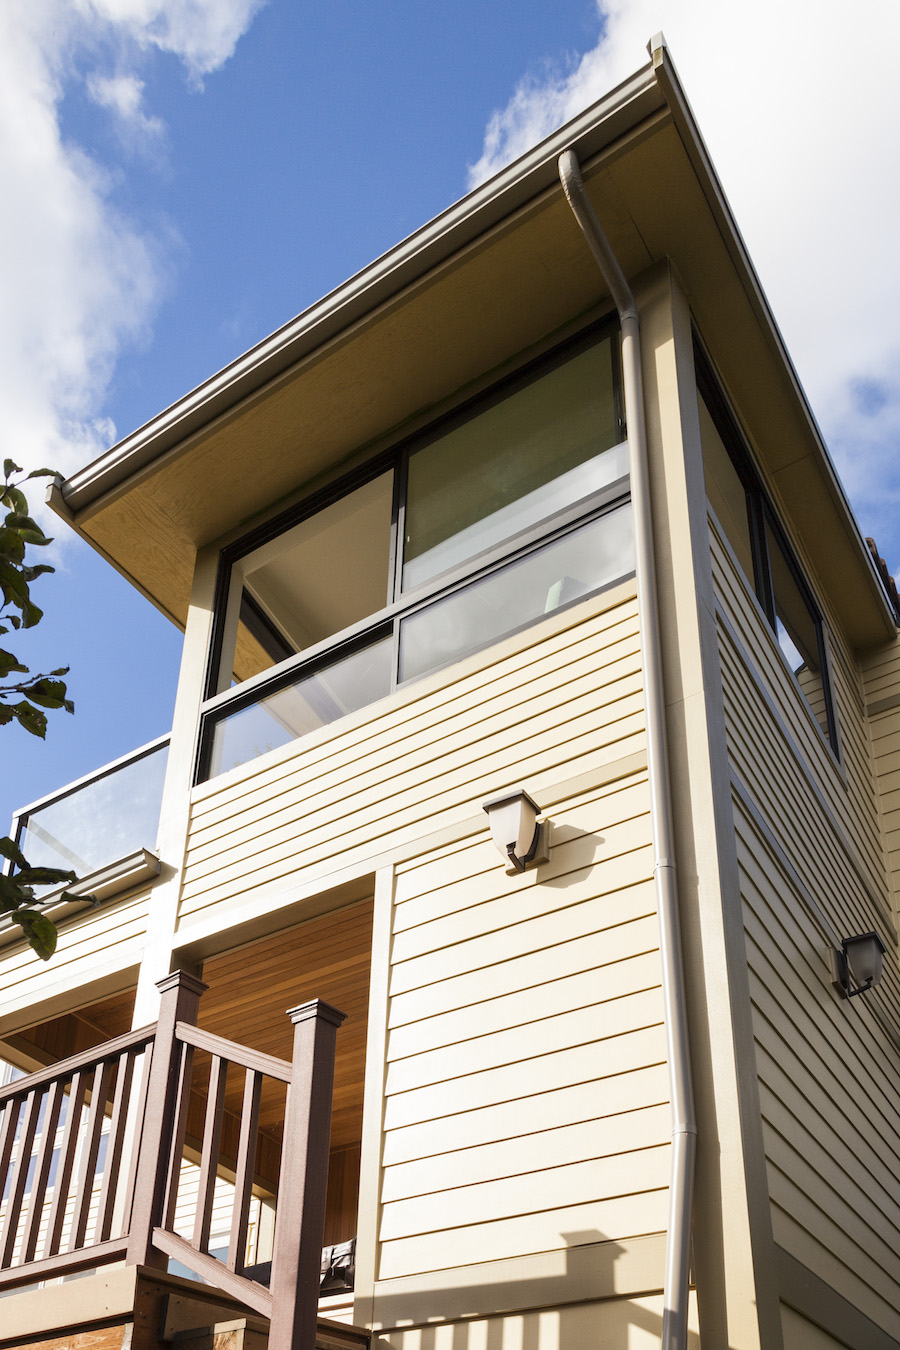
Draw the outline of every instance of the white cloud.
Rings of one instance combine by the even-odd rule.
[[[115,205],[116,166],[100,164],[64,134],[60,122],[60,101],[77,85],[121,123],[145,137],[157,137],[163,124],[145,109],[140,71],[155,49],[178,57],[195,81],[227,60],[261,2],[256,0],[7,0],[0,7],[0,175],[5,205],[0,217],[0,406],[3,412],[0,452],[30,467],[44,462],[67,472],[102,451],[116,431],[98,416],[114,363],[123,346],[144,336],[168,281],[168,244],[123,215]]]
[[[113,112],[128,129],[142,137],[157,138],[163,132],[163,123],[158,117],[150,116],[144,111],[143,102],[144,83],[135,74],[119,74],[107,76],[95,72],[89,76],[86,83],[89,95],[96,104]]]
[[[900,37],[900,7],[895,0],[860,0],[851,7],[828,0],[756,0],[752,6],[723,4],[721,0],[597,0],[598,44],[555,76],[528,76],[488,124],[481,159],[469,170],[472,184],[488,176],[600,96],[644,62],[646,41],[662,28],[700,126],[778,320],[866,531],[875,532],[891,566],[900,565],[900,531],[893,522],[900,493],[900,272],[895,259],[896,222],[900,213],[900,176],[896,171],[895,55]]]

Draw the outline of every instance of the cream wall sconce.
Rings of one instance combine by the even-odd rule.
[[[537,820],[542,810],[523,788],[515,788],[484,801],[483,808],[488,816],[493,842],[500,853],[516,873],[549,861],[549,822]]]
[[[867,991],[879,983],[882,974],[883,956],[886,950],[885,944],[875,932],[860,935],[843,939],[841,948],[834,950],[835,971],[836,977],[834,983],[844,997],[849,998]]]

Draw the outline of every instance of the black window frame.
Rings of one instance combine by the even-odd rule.
[[[792,669],[791,675],[820,734],[837,761],[841,758],[825,623],[821,610],[765,488],[749,447],[748,440],[729,401],[723,392],[709,360],[695,335],[694,353],[697,389],[704,402],[744,490],[747,507],[750,544],[754,575],[748,579],[773,634],[780,654],[790,668],[779,641],[775,593],[767,530],[771,531],[814,625],[823,688],[827,733],[823,729]]]
[[[222,708],[237,712],[379,639],[382,634],[393,633],[395,656],[390,692],[415,682],[421,675],[398,681],[396,655],[401,620],[534,552],[631,501],[628,473],[598,491],[417,586],[402,590],[402,547],[407,467],[411,455],[606,338],[611,339],[617,446],[627,442],[618,323],[610,316],[594,323],[451,410],[421,430],[398,441],[366,462],[277,514],[221,551],[216,581],[212,630],[207,659],[194,778],[197,783],[209,780],[213,725],[222,719]],[[356,623],[230,688],[218,690],[233,566],[242,559],[388,471],[393,473],[388,595],[385,606]],[[255,625],[272,626],[271,645],[283,641],[261,609],[251,616]],[[582,596],[559,607],[563,610],[587,597]],[[455,664],[459,656],[433,669]],[[528,628],[528,622],[506,635]]]

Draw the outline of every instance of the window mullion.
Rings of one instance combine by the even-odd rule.
[[[403,543],[405,527],[407,466],[408,452],[402,452],[395,463],[393,471],[393,490],[389,563],[389,591],[386,603],[391,606],[400,596],[403,559]]]

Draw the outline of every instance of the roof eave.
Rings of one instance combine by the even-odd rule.
[[[665,105],[651,62],[614,90],[360,272],[62,483],[61,492],[68,511],[77,515],[128,480],[366,314],[466,246],[543,191],[558,184],[557,159],[564,149],[572,147],[583,161],[591,157]]]

